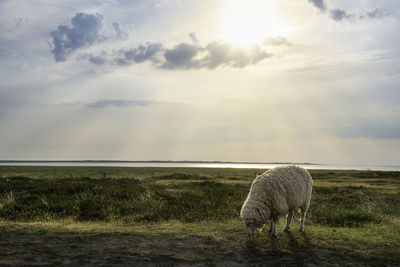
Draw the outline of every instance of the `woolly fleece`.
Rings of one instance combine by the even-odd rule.
[[[267,221],[272,220],[271,226],[274,226],[272,234],[276,236],[276,223],[279,216],[283,216],[289,213],[287,223],[285,230],[289,229],[290,222],[293,215],[293,211],[300,209],[302,216],[302,223],[299,231],[304,231],[304,218],[309,206],[312,192],[312,178],[306,169],[293,165],[274,168],[265,172],[254,180],[249,193],[242,207],[240,216],[245,224],[254,223],[257,228],[262,227]]]

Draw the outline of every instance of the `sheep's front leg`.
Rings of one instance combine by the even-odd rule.
[[[306,210],[300,209],[301,218],[300,231],[300,232],[304,232],[304,227],[306,212]]]
[[[273,218],[272,222],[272,226],[271,237],[277,237],[278,234],[277,229],[278,217],[274,218]]]
[[[285,232],[288,232],[289,231],[291,222],[293,217],[294,211],[289,211],[288,215],[287,216],[287,220],[286,225],[284,229]]]

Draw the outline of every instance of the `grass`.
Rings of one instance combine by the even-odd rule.
[[[67,264],[114,265],[160,263],[185,264],[236,264],[305,265],[309,264],[324,265],[347,264],[364,265],[400,265],[400,172],[356,171],[330,171],[314,170],[310,171],[314,181],[313,196],[306,224],[306,235],[297,231],[298,223],[294,221],[293,230],[288,233],[283,233],[284,219],[280,221],[278,240],[271,240],[266,232],[257,233],[254,241],[247,240],[242,223],[237,216],[255,175],[264,171],[253,169],[158,168],[42,167],[22,167],[0,166],[0,264]]]

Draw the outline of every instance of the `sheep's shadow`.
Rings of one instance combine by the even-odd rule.
[[[254,263],[258,262],[269,263],[274,264],[278,262],[284,262],[289,265],[295,262],[295,258],[290,251],[289,251],[284,243],[282,243],[283,236],[278,235],[278,237],[271,237],[269,231],[267,231],[259,234],[252,239],[247,239],[244,248],[242,256],[243,255],[246,259],[250,259],[248,263]]]
[[[280,233],[278,237],[262,236],[258,236],[253,239],[248,239],[244,247],[244,255],[250,259],[257,260],[260,262],[267,262],[273,259],[283,259],[287,262],[296,262],[300,264],[306,264],[312,258],[313,252],[309,238],[305,232],[299,234],[288,231]]]
[[[285,259],[285,261],[293,262],[294,258],[289,254],[285,252],[279,248],[279,242],[277,238],[272,238],[271,240],[267,240],[266,241],[264,237],[262,240],[247,240],[244,249],[243,254],[242,254],[247,263],[273,263],[281,259]]]
[[[306,263],[309,258],[312,257],[313,253],[312,247],[309,238],[305,232],[301,232],[300,234],[301,235],[296,237],[292,232],[288,231],[283,233],[288,237],[288,248],[296,259],[297,262],[302,263]]]

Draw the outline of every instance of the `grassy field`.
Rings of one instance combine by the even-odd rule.
[[[124,265],[129,264],[146,265],[161,264],[184,265],[269,265],[274,266],[301,265],[349,265],[400,266],[400,172],[310,170],[314,183],[312,200],[306,223],[306,233],[298,232],[299,223],[295,219],[291,232],[283,232],[284,219],[280,220],[278,239],[271,239],[266,230],[256,233],[254,241],[248,240],[242,223],[238,217],[241,206],[256,175],[264,170],[250,169],[163,168],[73,167],[16,167],[0,166],[0,265],[62,264],[73,265]]]

